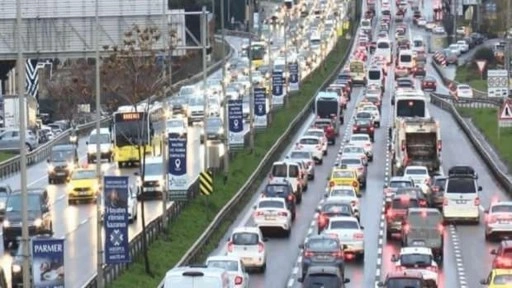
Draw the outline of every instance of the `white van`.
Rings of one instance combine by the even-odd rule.
[[[154,157],[146,157],[143,162],[144,176],[144,180],[143,182],[139,180],[137,184],[143,188],[144,197],[149,198],[156,198],[161,196],[164,191],[165,179],[163,165],[163,160],[161,156]]]
[[[202,288],[206,287],[211,288],[231,288],[228,272],[224,269],[211,267],[207,267],[206,265],[194,265],[192,266],[178,267],[170,270],[166,273],[164,281],[164,288]]]
[[[469,220],[478,224],[480,219],[480,201],[479,194],[483,187],[478,186],[477,177],[472,168],[463,166],[457,166],[451,168],[449,171],[449,177],[445,185],[444,194],[443,216],[447,220],[461,220],[465,221]],[[470,170],[470,173],[465,173]],[[466,171],[461,171],[465,169]]]
[[[391,64],[392,62],[392,45],[390,40],[388,39],[378,39],[376,45],[376,49],[374,55],[381,55],[385,57],[387,64]]]
[[[408,50],[400,50],[398,59],[398,63],[397,67],[399,67],[405,69],[410,70],[415,67],[414,66],[413,52],[414,51],[406,49]]]
[[[418,53],[424,53],[425,51],[425,42],[422,36],[415,36],[413,39],[412,44],[412,48],[413,52]]]
[[[274,162],[272,168],[270,175],[269,183],[273,183],[288,182],[292,185],[297,201],[297,203],[301,203],[302,199],[302,177],[306,177],[308,175],[301,175],[301,171],[300,166],[296,162],[288,161],[281,161],[277,162]]]
[[[362,19],[361,22],[361,26],[360,26],[363,31],[371,31],[372,29],[372,23],[371,19]]]
[[[320,55],[321,50],[321,46],[322,42],[320,35],[316,33],[314,33],[310,36],[309,45],[310,43],[310,48],[316,53],[314,54]]]
[[[100,149],[101,157],[99,163],[103,159],[109,160],[107,161],[112,163],[113,155],[113,140],[109,128],[100,128],[99,134],[96,129],[91,132],[87,141],[86,140],[87,150],[87,159],[88,163],[92,163],[96,160],[97,152],[97,143],[100,142]]]
[[[385,79],[383,71],[381,67],[377,66],[373,66],[368,69],[367,76],[367,84],[368,86],[373,85],[377,85],[383,88],[384,84],[384,79]]]

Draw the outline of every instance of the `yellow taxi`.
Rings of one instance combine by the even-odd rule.
[[[333,168],[331,174],[329,181],[329,187],[340,186],[350,186],[354,187],[355,192],[359,197],[361,194],[360,187],[360,183],[359,183],[356,171],[352,169]]]
[[[70,177],[67,189],[68,201],[69,204],[74,204],[81,201],[95,201],[99,191],[99,187],[95,168],[90,168],[86,167],[84,168],[80,168],[73,171]]]
[[[487,278],[480,281],[480,284],[487,286],[489,288],[512,288],[512,269],[492,269]]]

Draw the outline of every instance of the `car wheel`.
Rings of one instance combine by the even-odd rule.
[[[265,262],[261,268],[260,267],[260,272],[263,273],[265,273],[266,269],[266,264]]]
[[[6,239],[3,240],[4,250],[7,250],[9,246],[10,242],[9,244],[9,240],[4,240]]]

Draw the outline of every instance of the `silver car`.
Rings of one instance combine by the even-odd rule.
[[[20,146],[20,131],[17,129],[10,129],[3,131],[0,135],[0,150],[12,150],[10,151],[18,150]],[[32,151],[38,147],[39,143],[37,136],[31,131],[27,131],[25,141],[25,147],[27,151]]]
[[[485,228],[485,239],[490,240],[493,238],[497,238],[512,235],[512,201],[499,201],[501,202],[492,203],[489,208],[490,209],[485,210],[486,215]]]
[[[411,188],[415,187],[414,181],[411,178],[407,177],[395,176],[390,179],[389,184],[385,184],[384,187],[384,193],[386,206],[386,210],[389,206],[394,196],[396,191],[400,188]]]
[[[308,174],[308,180],[314,180],[315,176],[315,164],[312,153],[310,151],[294,150],[287,157],[287,159],[294,161],[301,161],[306,164],[306,166]]]

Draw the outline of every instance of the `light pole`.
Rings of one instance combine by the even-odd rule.
[[[100,76],[100,60],[99,45],[100,47],[99,38],[100,28],[99,13],[99,0],[95,0],[95,5],[95,77],[95,87],[96,121],[96,132],[99,133],[101,127],[100,122],[101,115],[100,112],[101,101]],[[96,212],[97,254],[97,288],[104,288],[103,257],[103,245],[101,213],[102,200],[101,189],[98,193],[96,200]],[[101,187],[102,176],[101,169],[101,144],[98,138],[96,144],[96,175],[98,183],[98,187]]]
[[[284,30],[284,40],[285,52],[284,59],[285,65],[284,70],[283,72],[286,78],[285,79],[285,88],[284,90],[287,95],[285,98],[286,99],[289,97],[288,92],[289,71],[288,66],[288,35],[287,37],[288,23],[289,19],[288,18],[289,14],[288,9],[285,11]]]
[[[224,144],[225,148],[223,157],[224,171],[225,177],[229,171],[229,139],[228,135],[229,131],[228,110],[228,104],[226,100],[226,59],[225,61],[226,54],[226,50],[224,45],[225,41],[225,20],[224,9],[225,9],[224,5],[226,0],[220,0],[221,26],[221,30],[222,52],[222,79],[221,83],[222,91],[222,97],[224,105],[223,108],[224,115],[223,119],[224,129]]]
[[[27,288],[31,287],[31,280],[30,258],[28,219],[28,209],[27,164],[27,151],[25,146],[27,129],[27,120],[25,114],[25,76],[23,51],[22,30],[21,0],[16,0],[16,19],[17,27],[16,31],[17,47],[17,65],[16,69],[17,73],[17,88],[19,105],[20,139],[20,180],[22,203],[22,239],[23,263],[22,267],[23,271],[23,287]]]
[[[207,25],[207,14],[206,7],[204,6],[202,7],[201,22],[200,20],[201,26],[200,31],[201,35],[202,53],[203,75],[203,93],[204,109],[203,128],[204,154],[204,170],[208,169],[208,144],[207,129],[206,125],[209,112],[207,92],[207,30],[208,32]]]
[[[252,41],[253,21],[253,0],[248,0],[248,6],[249,14],[248,18],[249,46],[248,50],[249,66],[249,73],[250,91],[249,97],[250,97],[249,101],[250,105],[249,121],[250,144],[250,148],[252,152],[254,149],[254,139],[255,135],[254,126],[254,90],[252,66],[252,60],[253,55],[252,50]]]
[[[167,227],[167,215],[166,211],[167,205],[167,195],[169,188],[168,154],[168,143],[167,122],[169,114],[169,109],[168,100],[166,94],[166,89],[162,90],[163,96],[163,107],[165,115],[164,128],[162,135],[162,152],[161,150],[162,158],[162,162],[164,177],[164,182],[162,194],[162,216],[163,226],[165,230]],[[162,14],[161,25],[163,30],[162,33],[162,43],[164,51],[164,60],[167,51],[165,50],[169,50],[167,65],[167,68],[163,64],[162,71],[164,82],[168,76],[168,83],[167,87],[170,87],[172,76],[170,73],[172,73],[171,63],[170,63],[172,55],[171,49],[170,45],[171,45],[169,30],[169,27],[167,21],[167,1],[162,1]],[[169,70],[169,75],[166,75],[166,68],[170,69]]]

